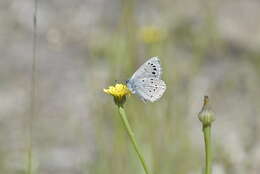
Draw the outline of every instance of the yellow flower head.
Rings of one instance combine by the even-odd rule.
[[[163,35],[164,35],[162,30],[159,28],[152,26],[148,26],[150,27],[145,27],[141,28],[140,33],[140,38],[144,43],[148,44],[160,42],[162,39],[163,41]]]
[[[109,88],[108,89],[104,89],[104,92],[113,96],[116,104],[124,104],[125,100],[126,100],[126,96],[130,95],[131,93],[131,92],[126,85],[121,84],[117,84],[114,86],[109,86]]]

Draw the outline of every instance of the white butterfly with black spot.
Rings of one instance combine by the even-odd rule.
[[[158,57],[152,57],[141,66],[140,66],[130,79],[126,81],[127,85],[131,92],[135,94],[140,97],[142,101],[146,102],[147,101],[153,102],[158,100],[162,96],[166,89],[166,85],[164,81],[162,80],[161,79],[162,69],[160,65],[160,61]]]

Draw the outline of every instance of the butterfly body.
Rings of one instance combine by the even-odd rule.
[[[152,57],[154,58],[151,58],[142,65],[133,75],[130,79],[126,82],[128,87],[131,91],[134,95],[135,94],[140,97],[142,101],[146,102],[147,101],[153,102],[157,100],[162,96],[166,89],[166,85],[163,80],[161,80],[162,69],[160,65],[160,60],[156,57]]]

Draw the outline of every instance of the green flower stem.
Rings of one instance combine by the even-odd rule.
[[[204,139],[205,145],[205,161],[206,159],[205,164],[205,174],[211,174],[212,170],[212,160],[211,143],[211,124],[207,124],[209,125],[204,125],[203,128]]]
[[[124,109],[123,106],[119,105],[118,106],[119,114],[125,128],[126,129],[129,136],[136,152],[138,156],[138,158],[139,158],[144,169],[146,174],[149,174],[147,166],[143,157],[143,156],[140,151],[137,143],[136,140],[135,136],[130,126]]]

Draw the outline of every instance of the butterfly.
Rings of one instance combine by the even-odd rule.
[[[166,89],[166,85],[164,81],[162,79],[161,81],[162,69],[160,63],[160,61],[158,57],[152,57],[139,67],[129,80],[126,81],[127,86],[132,93],[137,95],[144,102],[148,102],[146,101],[152,102],[157,101],[162,96]]]

